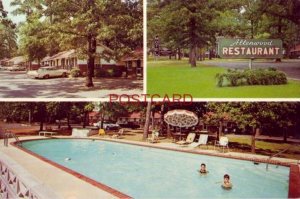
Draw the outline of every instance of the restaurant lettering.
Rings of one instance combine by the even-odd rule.
[[[218,42],[218,53],[221,58],[281,58],[282,56],[282,42],[281,40],[269,39],[265,39],[261,40],[257,39],[220,39]]]

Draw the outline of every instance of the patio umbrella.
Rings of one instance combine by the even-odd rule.
[[[176,109],[168,112],[164,115],[164,119],[166,123],[172,126],[176,126],[180,127],[180,130],[183,127],[190,127],[194,126],[198,124],[198,118],[196,114],[190,111],[184,110]]]

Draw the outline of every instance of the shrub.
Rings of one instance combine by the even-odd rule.
[[[226,73],[216,75],[217,83],[218,87],[227,86],[231,86],[252,85],[273,85],[286,84],[287,82],[287,78],[285,73],[270,68],[268,69],[245,70],[241,71],[235,70],[230,70]]]
[[[80,69],[76,68],[74,68],[70,71],[71,77],[80,77],[81,76],[81,72]]]
[[[121,77],[123,73],[123,70],[120,68],[114,68],[113,71],[113,76],[116,77]]]
[[[95,75],[94,73],[95,77],[108,77],[108,74],[106,70],[102,69],[96,69],[95,71]]]
[[[113,77],[114,74],[113,69],[108,69],[107,72],[107,77]]]
[[[96,69],[95,72],[95,77],[121,77],[123,72],[120,68],[116,68],[108,69],[107,70],[100,68],[102,69]]]

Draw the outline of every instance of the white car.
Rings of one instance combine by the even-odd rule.
[[[118,124],[110,123],[103,123],[103,129],[108,130],[118,130],[120,127]],[[93,126],[100,128],[101,126],[101,121],[98,122],[93,124]]]
[[[9,71],[24,71],[27,69],[25,67],[21,66],[13,66],[9,68]]]
[[[51,77],[67,77],[68,75],[68,71],[64,69],[58,69],[51,67],[42,67],[35,71],[29,71],[27,74],[29,77],[38,79],[40,78],[47,79]]]

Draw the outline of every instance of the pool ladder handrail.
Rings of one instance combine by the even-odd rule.
[[[10,132],[12,131],[6,130],[6,133],[4,135],[4,146],[8,147],[8,140],[9,138],[13,138],[17,141],[15,142],[21,145],[21,143],[18,136],[14,133]]]
[[[266,171],[268,171],[268,167],[270,163],[271,158],[272,158],[290,149],[292,147],[289,147],[279,152],[277,152],[277,153],[270,156],[269,157],[267,161],[266,167]]]

